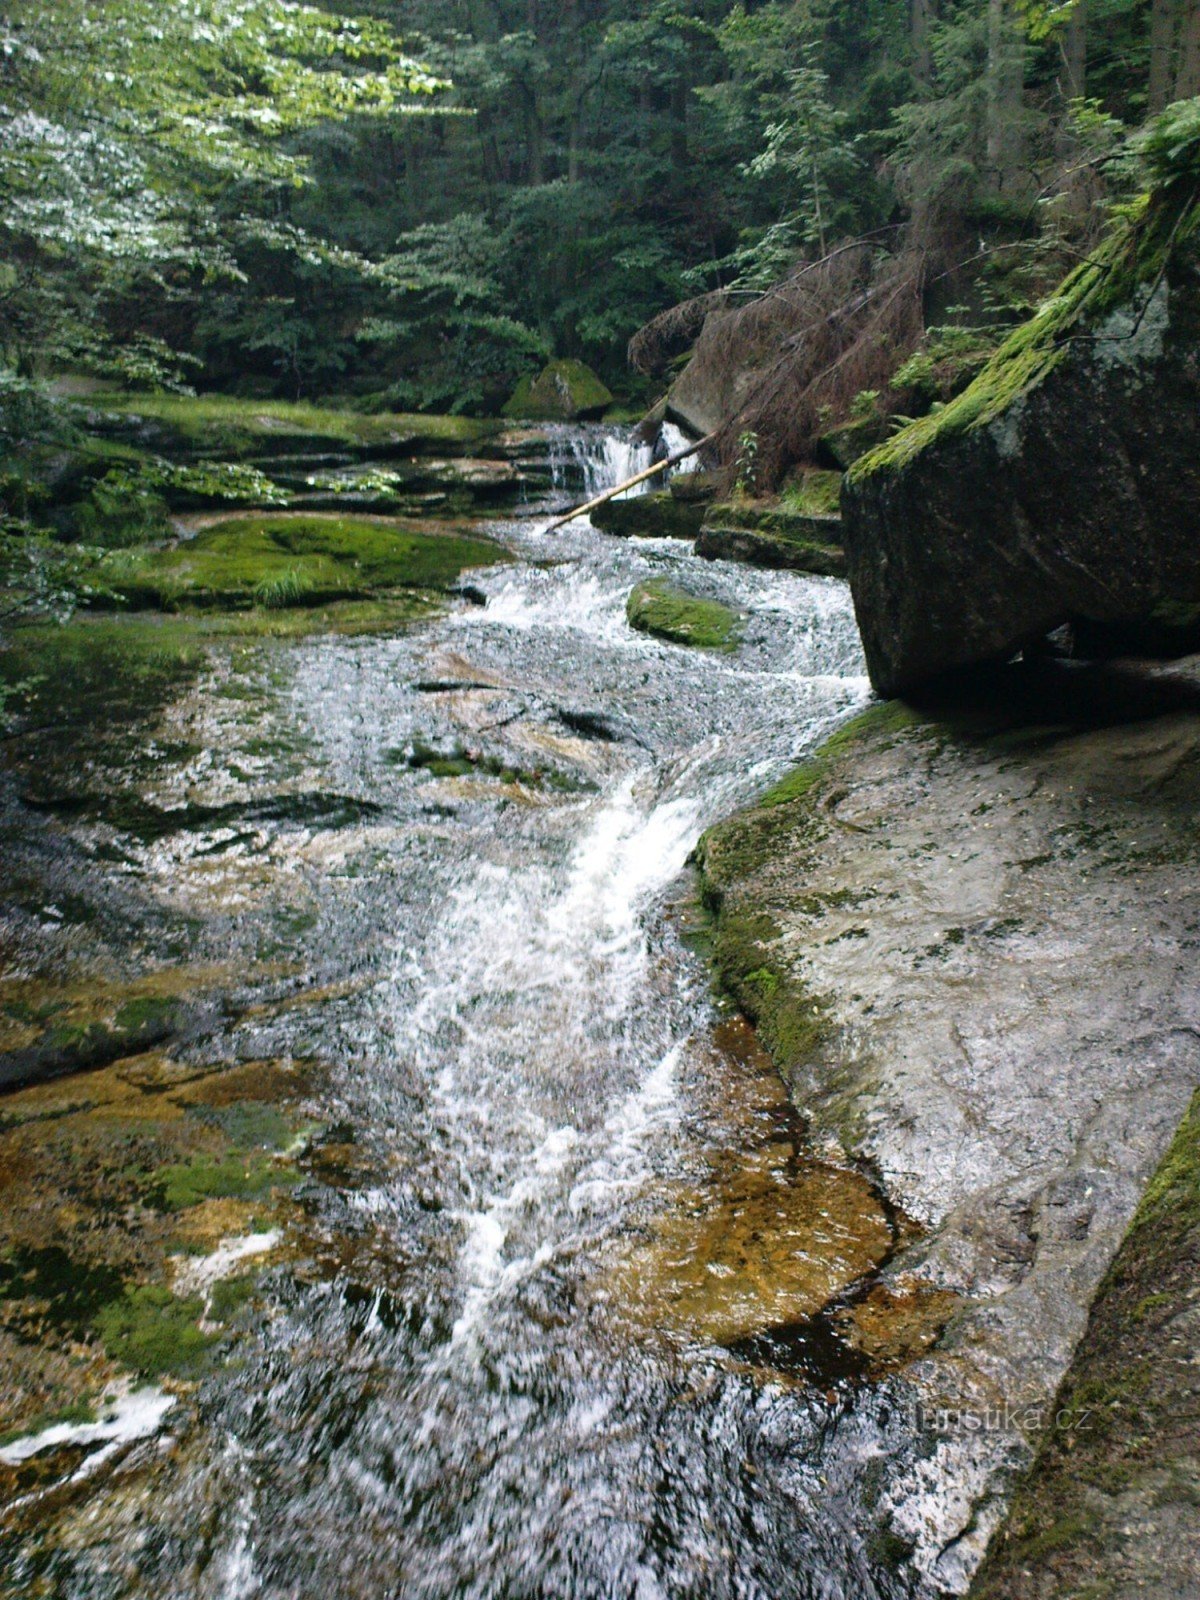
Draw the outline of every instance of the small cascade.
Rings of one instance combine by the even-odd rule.
[[[630,428],[601,425],[562,425],[549,430],[549,459],[552,487],[557,494],[590,499],[652,466],[656,462],[686,449],[691,440],[672,423],[663,423],[655,445],[640,442]],[[661,478],[653,479],[626,492],[629,497],[663,486],[668,476],[664,473]],[[671,472],[695,471],[696,458],[690,457]]]

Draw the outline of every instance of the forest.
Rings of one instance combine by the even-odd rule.
[[[1166,1600],[1200,1593],[1200,984],[1200,0],[0,0],[0,1600],[815,1600]]]
[[[0,349],[9,440],[16,393],[59,372],[93,373],[113,382],[297,399],[337,395],[365,408],[491,414],[549,356],[581,358],[632,409],[653,404],[696,323],[685,314],[629,368],[630,337],[670,307],[752,303],[778,281],[855,239],[870,245],[872,278],[905,257],[919,293],[890,332],[893,372],[916,354],[909,391],[943,379],[945,363],[1019,318],[1095,238],[1106,207],[1130,199],[1144,180],[1130,135],[1153,114],[1200,91],[1200,11],[1186,0],[811,0],[640,6],[585,0],[564,4],[376,0],[354,19],[271,1],[177,5],[14,2],[6,8],[1,63]],[[877,371],[854,392],[886,389],[889,373]]]

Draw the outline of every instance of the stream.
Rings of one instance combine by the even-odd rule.
[[[265,926],[319,1003],[250,1005],[213,1023],[203,1049],[229,1060],[321,1063],[306,1100],[315,1146],[354,1154],[348,1176],[330,1155],[300,1191],[305,1227],[265,1271],[266,1310],[193,1392],[157,1409],[142,1390],[95,1460],[81,1431],[70,1471],[30,1490],[2,1548],[14,1595],[197,1597],[395,1596],[423,1600],[869,1597],[922,1593],[919,1577],[882,1559],[863,1508],[880,1491],[872,1467],[907,1436],[886,1391],[800,1343],[763,1343],[781,1317],[769,1286],[742,1285],[721,1258],[695,1264],[696,1239],[724,1232],[722,1193],[789,1194],[819,1210],[833,1273],[812,1304],[858,1275],[854,1228],[842,1239],[836,1205],[864,1206],[862,1178],[811,1165],[796,1118],[748,1032],[713,999],[688,858],[703,830],[761,792],[869,696],[848,592],[840,582],[697,560],[686,543],[607,538],[583,523],[547,539],[533,507],[498,526],[515,559],[477,574],[449,614],[397,635],[322,636],[262,644],[218,660],[169,708],[150,745],[128,756],[143,804],[207,806],[186,829],[136,828],[100,814],[70,824],[119,860],[119,878],[167,918],[194,922],[190,960],[262,961]],[[690,651],[634,633],[624,619],[629,590],[648,576],[673,578],[745,615],[737,654]],[[609,435],[556,440],[557,499],[594,489],[630,463]]]

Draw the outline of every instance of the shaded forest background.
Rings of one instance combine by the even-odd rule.
[[[1127,135],[1155,111],[1200,92],[1200,4],[1178,0],[799,0],[793,4],[594,0],[359,0],[354,24],[266,1],[160,4],[13,1],[0,28],[0,191],[0,343],[6,392],[58,371],[92,371],[127,384],[189,385],[255,397],[347,396],[363,407],[488,413],[551,354],[586,360],[630,407],[653,402],[714,308],[757,307],[759,343],[889,298],[890,318],[864,321],[871,359],[850,361],[817,411],[871,411],[892,374],[910,364],[884,410],[935,402],[1093,241],[1109,203],[1134,195],[1141,178]],[[806,310],[772,304],[773,284],[803,281]],[[651,327],[627,364],[630,336]]]

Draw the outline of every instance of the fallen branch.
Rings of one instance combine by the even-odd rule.
[[[652,465],[620,484],[556,520],[545,530],[547,534],[554,533],[573,520],[590,513],[632,488],[695,455],[716,437],[716,433],[711,433],[698,442]]]

